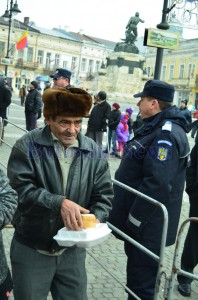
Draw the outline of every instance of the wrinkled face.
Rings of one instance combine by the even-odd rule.
[[[137,104],[137,105],[139,108],[141,115],[141,117],[142,119],[147,118],[153,116],[153,111],[154,101],[158,101],[155,99],[151,99],[147,97],[141,97],[141,99]]]
[[[82,118],[80,117],[71,117],[57,116],[54,121],[52,118],[46,119],[46,123],[50,126],[51,131],[63,145],[65,147],[72,145],[77,137],[77,135],[80,131],[82,123]]]
[[[60,77],[56,78],[53,78],[54,86],[57,87],[65,87],[69,85],[69,79],[64,77]]]

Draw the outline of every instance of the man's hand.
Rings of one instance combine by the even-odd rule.
[[[81,213],[87,214],[91,212],[90,211],[69,200],[68,199],[64,199],[62,202],[61,207],[61,216],[64,223],[64,226],[69,229],[72,230],[78,231],[81,230],[83,224],[82,223]]]

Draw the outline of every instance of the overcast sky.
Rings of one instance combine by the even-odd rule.
[[[79,32],[82,28],[84,34],[106,39],[111,40],[116,42],[125,37],[125,28],[129,18],[135,14],[138,10],[141,19],[145,20],[145,23],[138,23],[138,36],[143,36],[145,28],[149,28],[150,27],[155,28],[157,24],[161,22],[162,16],[162,12],[164,0],[82,0],[53,0],[55,1],[47,0],[17,0],[18,6],[21,11],[16,18],[23,22],[24,17],[29,17],[31,21],[35,21],[36,25],[45,28],[51,28],[56,27],[69,28],[69,31]],[[7,0],[1,0],[0,13],[3,14],[6,8]],[[198,38],[198,30],[196,30],[193,35],[186,34],[185,38],[191,37]]]

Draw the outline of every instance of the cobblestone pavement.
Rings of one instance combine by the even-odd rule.
[[[87,249],[87,257],[86,261],[88,277],[88,296],[89,300],[100,300],[104,299],[111,300],[126,300],[127,296],[124,290],[126,271],[125,273],[126,263],[126,257],[123,250],[123,242],[116,239],[112,234],[109,239],[105,242],[96,247],[90,248]],[[15,98],[9,109],[9,121],[14,123],[25,129],[24,108],[18,105],[19,100]],[[10,124],[5,128],[5,142],[12,146],[16,139],[20,137],[24,132]],[[164,270],[167,276],[170,276],[174,250],[174,246],[166,248],[165,253]],[[192,284],[192,294],[190,298],[183,298],[177,291],[177,282],[175,282],[173,300],[191,299],[194,300],[198,300],[198,283],[194,281]],[[5,172],[10,150],[9,145],[3,144],[0,148],[0,161],[5,166],[1,166]],[[4,241],[8,262],[9,260],[9,248],[13,233],[13,228],[7,228],[3,230]],[[188,196],[184,193],[183,203],[180,223],[188,217]],[[119,167],[120,159],[109,158],[109,162],[111,171],[112,179],[114,176],[115,170]],[[164,299],[163,294],[163,286],[164,282],[161,283],[159,299]],[[192,148],[194,143],[189,134],[189,140]],[[38,121],[38,125],[42,127],[43,121],[42,119]],[[83,126],[83,131],[86,131],[86,122]],[[49,294],[48,300],[52,299]],[[13,296],[11,295],[10,299],[13,300]],[[181,256],[182,249],[180,249],[180,254]],[[182,238],[185,239],[185,233]]]

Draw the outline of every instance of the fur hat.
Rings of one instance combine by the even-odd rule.
[[[49,118],[50,116],[55,117],[58,115],[68,116],[75,117],[79,117],[88,116],[92,105],[92,96],[82,89],[78,88],[71,88],[68,90],[64,88],[51,88],[46,90],[43,94],[42,98],[44,103],[43,114],[45,118]]]
[[[38,86],[38,82],[36,81],[32,81],[31,83],[35,88],[35,90]]]
[[[118,110],[120,109],[120,105],[117,103],[113,103],[112,107],[113,105],[114,109],[115,107],[117,111]]]

